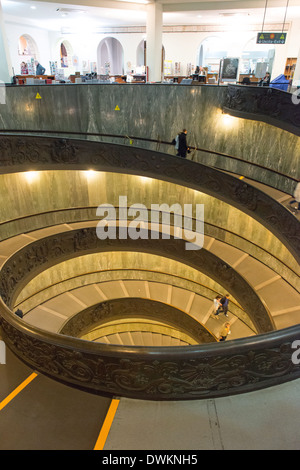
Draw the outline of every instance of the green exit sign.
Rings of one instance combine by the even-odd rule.
[[[268,33],[262,32],[257,34],[257,44],[285,44],[286,38],[287,33]]]

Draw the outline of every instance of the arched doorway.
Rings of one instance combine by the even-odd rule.
[[[20,73],[24,75],[28,74],[35,75],[35,60],[39,60],[39,53],[37,45],[33,38],[29,34],[25,34],[20,37],[18,43],[18,54],[20,58]],[[19,73],[19,71],[16,72]]]
[[[141,67],[146,66],[147,62],[147,45],[146,40],[142,40],[139,44],[137,48],[136,55],[136,63],[137,67]],[[163,45],[162,47],[162,57],[161,62],[162,66],[161,70],[163,73],[164,68],[165,54],[165,49]]]
[[[199,47],[197,56],[196,61],[196,65],[204,67],[207,67],[210,71],[214,72],[218,72],[219,68],[220,60],[227,57],[227,48],[225,43],[224,45],[224,39],[217,36],[211,36],[203,40]]]
[[[97,51],[97,55],[98,69],[100,74],[105,75],[124,75],[124,53],[123,48],[120,42],[116,39],[112,37],[107,37],[102,40],[99,45]]]
[[[59,56],[59,66],[62,68],[67,68],[72,67],[73,48],[72,47],[69,41],[65,40],[58,42],[59,52],[58,51]]]

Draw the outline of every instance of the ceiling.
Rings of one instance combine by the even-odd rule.
[[[78,26],[78,28],[107,27],[130,26],[146,26],[147,3],[153,3],[153,0],[137,0],[133,1],[127,0],[64,0],[64,2],[22,0],[24,1],[6,0],[1,0],[5,21],[18,22],[55,31],[59,31],[63,28]],[[162,0],[158,2],[163,4],[163,21],[165,25],[210,25],[214,24],[221,25],[250,24],[262,24],[265,17],[265,24],[288,22],[295,18],[300,18],[300,0],[269,0],[265,9],[266,1],[257,0],[207,1],[194,1],[184,2],[177,0]],[[286,11],[287,1],[288,7]]]

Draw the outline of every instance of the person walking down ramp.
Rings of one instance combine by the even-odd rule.
[[[229,334],[231,334],[230,325],[230,323],[225,323],[222,329],[221,329],[219,338],[219,342],[222,342],[226,340]]]

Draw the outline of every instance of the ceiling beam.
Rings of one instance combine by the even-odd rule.
[[[158,2],[169,8],[178,5],[184,8],[188,5],[189,9],[191,6],[195,9],[197,8],[214,10],[221,9],[232,9],[241,8],[245,9],[250,8],[265,8],[266,0],[190,0],[186,2],[182,0],[158,0]],[[285,8],[288,0],[268,0],[267,7],[278,7]],[[289,3],[290,6],[299,6],[299,0],[290,0]]]
[[[52,3],[66,6],[71,7],[77,7],[75,6],[89,8],[91,7],[96,8],[124,9],[125,10],[146,11],[146,4],[135,3],[119,0],[35,0],[35,3]]]
[[[161,0],[160,3],[163,3],[163,12],[195,11],[205,11],[228,10],[235,10],[264,9],[266,4],[266,0],[251,0],[247,1],[241,0],[236,0],[226,1],[220,0],[216,1],[198,0],[189,0],[188,2],[184,2],[181,0]],[[269,8],[285,8],[287,3],[286,0],[269,0],[267,6]],[[289,6],[299,6],[299,0],[289,0]]]
[[[182,0],[148,0],[148,3],[153,3],[156,1],[163,5],[163,11],[166,12],[209,11],[245,9],[247,10],[256,8],[260,9],[264,9],[266,4],[266,0],[193,0],[189,0],[187,3]],[[118,9],[141,11],[147,11],[147,4],[141,2],[144,0],[136,0],[136,2],[128,0],[34,0],[38,3],[51,3],[72,6]],[[286,8],[287,0],[269,0],[267,5],[269,9],[277,7]],[[299,6],[299,0],[289,0],[289,6]]]

